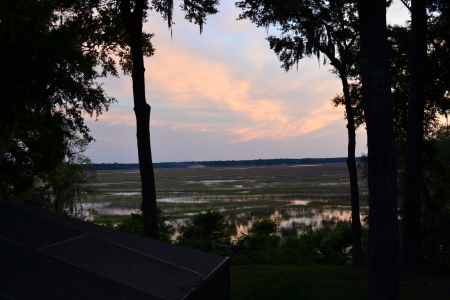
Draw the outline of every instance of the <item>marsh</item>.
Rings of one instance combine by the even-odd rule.
[[[255,220],[267,215],[279,223],[279,234],[283,236],[296,235],[304,225],[312,224],[313,228],[334,227],[337,222],[349,222],[351,213],[350,200],[350,188],[347,168],[345,163],[328,163],[330,164],[228,167],[187,168],[155,169],[158,206],[163,208],[176,228],[187,222],[191,216],[208,208],[218,209],[226,215],[231,224],[231,229],[234,236],[247,232]],[[117,171],[98,171],[97,195],[88,198],[81,204],[85,212],[91,209],[96,211],[99,219],[109,218],[113,220],[119,220],[140,208],[140,181],[139,172],[135,170],[119,170]],[[367,190],[365,180],[360,178],[361,213],[367,212]]]

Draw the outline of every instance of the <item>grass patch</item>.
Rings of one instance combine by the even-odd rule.
[[[323,265],[295,266],[286,266],[252,265],[250,266],[233,266],[231,269],[231,291],[233,300],[244,299],[340,299],[367,299],[367,283],[365,270],[348,267]]]
[[[309,299],[356,300],[368,298],[368,273],[366,268],[357,268],[350,266],[324,265],[290,266],[270,265],[241,265],[231,267],[231,292],[233,300],[248,299]],[[419,273],[402,273],[400,277],[400,299],[409,300],[420,300],[427,299],[440,300],[449,299],[450,289],[450,278],[446,275],[440,275],[427,271]]]

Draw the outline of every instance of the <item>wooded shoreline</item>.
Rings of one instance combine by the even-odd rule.
[[[198,161],[176,162],[167,162],[153,163],[153,168],[184,168],[207,167],[222,167],[245,166],[283,165],[323,164],[328,163],[345,163],[347,159],[346,157],[336,157],[334,158],[312,158],[290,159],[265,159],[243,160],[209,161]],[[95,170],[124,170],[139,169],[139,163],[95,163],[87,165],[88,166]],[[356,157],[356,162],[360,162],[362,157]]]

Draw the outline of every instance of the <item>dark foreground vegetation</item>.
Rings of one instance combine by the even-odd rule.
[[[368,279],[366,268],[360,268],[347,265],[322,265],[312,264],[303,266],[281,265],[245,265],[231,266],[231,287],[232,299],[259,299],[263,300],[276,299],[315,299],[346,300],[367,299]],[[425,271],[421,272],[400,272],[400,299],[416,300],[431,299],[447,300],[450,290],[450,280],[448,275],[437,273],[433,271]]]
[[[324,229],[313,231],[311,226],[305,226],[299,235],[282,239],[277,234],[277,223],[268,217],[264,217],[254,222],[248,235],[243,234],[233,241],[230,237],[229,224],[222,213],[216,210],[209,210],[195,215],[187,225],[183,226],[179,234],[173,239],[173,228],[163,210],[158,210],[160,221],[160,235],[163,240],[187,247],[230,257],[232,264],[231,273],[232,299],[367,299],[368,276],[366,267],[354,267],[350,265],[352,240],[350,223],[338,223],[335,229]],[[439,258],[429,257],[423,269],[414,271],[401,271],[400,276],[401,299],[447,299],[450,291],[449,254],[450,245],[444,242],[445,237],[441,236],[440,252]],[[105,225],[133,233],[143,235],[143,216],[139,211],[116,225],[106,223]],[[363,232],[363,248],[367,256],[367,227]]]
[[[254,221],[248,234],[242,234],[235,239],[231,239],[230,225],[224,214],[217,210],[209,209],[193,216],[187,224],[182,226],[178,234],[174,237],[174,229],[167,216],[162,209],[158,210],[160,233],[162,240],[198,250],[216,254],[229,256],[233,264],[276,264],[295,265],[318,264],[336,264],[345,265],[351,262],[352,231],[349,222],[340,222],[333,228],[325,228],[313,230],[311,225],[304,226],[299,235],[291,236],[284,239],[277,235],[278,225],[272,218],[264,217]],[[427,266],[438,267],[443,271],[450,270],[450,240],[447,231],[435,230],[425,240],[423,250],[426,254]],[[143,236],[143,212],[136,212],[116,224],[107,221],[100,224]],[[362,242],[365,255],[368,255],[367,240],[367,228],[363,228]],[[438,221],[443,228],[450,226],[450,218],[443,217]]]
[[[254,221],[248,234],[242,234],[235,239],[231,240],[230,224],[219,210],[208,210],[195,215],[187,225],[181,226],[180,232],[173,238],[174,229],[168,220],[167,216],[162,210],[158,210],[160,234],[163,240],[194,249],[219,255],[229,256],[233,264],[239,265],[244,264],[281,264],[290,265],[323,264],[348,264],[351,257],[350,248],[352,242],[351,235],[351,230],[348,223],[338,223],[335,229],[313,230],[311,225],[305,226],[299,236],[292,236],[283,240],[277,235],[278,227],[275,221],[267,217]],[[143,235],[143,215],[140,211],[116,224],[106,222],[102,224],[135,234]]]

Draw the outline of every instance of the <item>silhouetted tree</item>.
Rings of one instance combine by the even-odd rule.
[[[325,55],[324,64],[328,60],[333,67],[335,72],[341,80],[343,91],[342,103],[345,107],[345,112],[347,121],[348,141],[347,163],[350,180],[352,217],[353,253],[352,260],[354,265],[364,266],[364,260],[361,242],[361,225],[359,209],[359,198],[357,168],[355,159],[356,131],[358,124],[354,114],[355,104],[352,98],[349,79],[352,74],[358,49],[359,32],[357,10],[357,1],[324,1],[320,0],[310,1],[282,1],[246,0],[235,4],[244,11],[238,19],[249,19],[258,26],[267,27],[273,25],[279,25],[282,33],[280,38],[271,35],[267,38],[270,43],[270,48],[273,49],[283,63],[282,66],[287,72],[305,56],[316,55],[319,60],[321,55]]]
[[[79,135],[87,142],[94,140],[89,133],[89,129],[84,123],[83,113],[97,116],[108,109],[114,99],[107,97],[100,85],[94,82],[100,75],[95,68],[99,61],[92,53],[84,51],[83,43],[89,39],[83,33],[81,24],[73,21],[71,14],[74,3],[60,0],[38,1],[15,1],[6,0],[0,2],[0,179],[0,194],[10,200],[25,200],[37,177],[55,169],[64,159],[67,153],[67,141],[77,140]]]
[[[421,236],[421,184],[423,179],[422,170],[422,150],[423,130],[425,95],[427,71],[426,67],[427,61],[427,23],[426,0],[411,0],[412,42],[410,68],[410,80],[407,123],[406,154],[406,160],[404,190],[403,207],[402,250],[402,266],[412,268],[421,265],[423,258]]]
[[[170,29],[172,25],[173,0],[154,0],[150,1],[144,0],[120,0],[118,3],[118,13],[126,33],[128,46],[130,51],[128,68],[131,72],[133,83],[134,109],[136,117],[137,139],[139,161],[142,189],[142,203],[141,207],[144,217],[144,232],[145,236],[158,239],[158,228],[156,198],[156,194],[150,142],[150,132],[149,127],[151,107],[147,104],[145,94],[145,81],[144,74],[145,70],[143,58],[144,55],[149,56],[154,52],[150,42],[151,35],[143,33],[142,28],[146,16],[147,10],[155,10],[161,13],[163,18],[167,20]],[[207,0],[195,1],[185,0],[181,5],[182,10],[186,12],[186,19],[199,25],[201,34],[207,14],[213,14],[217,12],[215,7],[218,3],[218,0]]]
[[[131,3],[131,1],[122,0],[119,5],[120,9],[120,17],[123,23],[129,38],[129,45],[131,52],[132,71],[134,104],[134,109],[136,117],[137,139],[139,162],[141,178],[142,192],[142,203],[141,207],[144,217],[144,232],[145,236],[157,239],[159,238],[156,204],[156,193],[151,153],[149,125],[150,121],[150,106],[146,103],[145,92],[144,64],[143,59],[144,52],[143,45],[143,34],[142,29],[144,14],[147,5],[146,1],[142,0]],[[132,3],[134,7],[132,11]]]
[[[43,180],[50,189],[54,197],[54,203],[53,208],[56,213],[61,214],[66,214],[68,209],[71,214],[76,210],[75,201],[79,201],[86,198],[90,194],[94,192],[93,184],[96,182],[96,171],[88,167],[92,161],[83,154],[89,142],[83,139],[71,139],[66,141],[66,148],[65,159],[53,170],[47,173]]]
[[[431,28],[428,32],[428,47],[424,29],[428,26],[424,17],[425,9],[422,2],[422,33],[414,34],[410,25],[405,27],[393,26],[388,28],[390,72],[392,80],[391,87],[394,109],[394,127],[397,155],[401,158],[398,165],[399,169],[400,190],[403,210],[403,241],[402,246],[404,267],[412,267],[421,265],[422,258],[420,242],[421,200],[429,207],[432,201],[427,190],[430,181],[421,175],[424,162],[421,152],[424,136],[428,135],[439,122],[438,115],[446,115],[449,108],[449,103],[447,95],[449,89],[448,64],[448,47],[448,30],[443,30],[442,24],[449,24],[445,16],[446,9],[440,1],[430,1],[428,7],[429,11],[428,22]],[[412,54],[418,43],[413,43],[413,37],[416,41],[422,36],[421,69],[417,62],[417,54]],[[361,104],[360,89],[356,88],[355,99]],[[428,156],[434,151],[428,146],[426,151],[431,151]],[[409,138],[409,146],[407,146],[407,134]],[[420,96],[421,100],[416,99]],[[416,23],[416,31],[418,27]]]
[[[431,199],[427,199],[427,188],[424,183],[423,170],[423,161],[424,117],[430,97],[440,113],[447,115],[448,105],[449,74],[450,60],[448,27],[450,23],[449,1],[423,1],[414,0],[402,2],[407,6],[411,1],[411,29],[412,39],[410,88],[409,92],[407,130],[406,161],[403,207],[402,265],[407,268],[419,267],[422,263],[423,259],[421,235],[417,234],[421,229],[421,199],[429,208]],[[430,68],[430,57],[433,63]],[[429,12],[427,16],[427,7]]]
[[[396,172],[397,172],[391,88],[388,64],[388,52],[386,18],[386,0],[371,1],[367,0],[360,0],[358,8],[359,13],[362,63],[362,77],[363,99],[368,141],[368,176],[369,198],[369,299],[399,299],[399,272],[398,263],[399,253]]]

